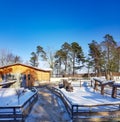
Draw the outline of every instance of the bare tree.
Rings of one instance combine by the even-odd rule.
[[[1,49],[0,52],[0,66],[3,66],[15,63],[20,62],[22,62],[21,58],[19,56],[15,55],[7,50],[8,49]]]
[[[54,68],[55,60],[54,59],[55,53],[52,49],[48,48],[49,49],[45,52],[47,52],[46,55],[46,60],[49,65],[49,67],[53,69]]]

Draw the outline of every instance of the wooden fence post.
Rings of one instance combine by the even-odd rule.
[[[112,98],[116,98],[117,94],[117,87],[113,86],[112,93]]]
[[[104,95],[104,85],[101,85],[101,95]]]
[[[13,110],[14,120],[16,120],[16,110],[14,106]]]

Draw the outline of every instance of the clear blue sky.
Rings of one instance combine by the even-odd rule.
[[[74,41],[78,42],[82,47],[84,52],[87,53],[88,49],[88,44],[93,40],[100,42],[104,40],[103,38],[105,34],[109,34],[114,37],[115,41],[120,42],[120,0],[0,0],[0,49],[8,49],[14,54],[21,56],[23,60],[29,60],[31,52],[36,50],[36,46],[39,45],[46,49],[48,47],[49,47],[55,50],[60,49],[61,45],[65,42],[70,43]]]

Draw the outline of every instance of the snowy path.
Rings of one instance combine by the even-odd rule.
[[[45,88],[39,88],[38,91],[39,97],[37,102],[33,107],[32,111],[31,112],[26,119],[26,122],[71,122],[71,120],[67,112],[66,113],[66,109],[64,109],[64,106],[59,98],[57,97],[48,90]]]
[[[57,97],[53,94],[47,89],[44,87],[38,89],[38,93],[39,97],[37,102],[36,103],[33,107],[32,110],[26,119],[26,121],[24,122],[76,122],[83,121],[84,122],[89,121],[87,122],[96,121],[101,121],[105,119],[106,121],[109,120],[109,119],[96,118],[86,119],[81,119],[77,118],[72,120],[71,119],[66,110],[63,103],[62,102],[59,97]],[[96,92],[94,93],[92,90],[91,93],[88,89],[86,90],[85,89],[80,87],[78,91],[77,89],[72,93],[68,93],[66,94],[70,96],[69,97],[75,96],[73,97],[76,98],[75,95],[77,92],[77,98],[80,98],[78,99],[72,99],[72,101],[76,103],[78,101],[80,102],[78,103],[84,104],[86,100],[87,101],[90,103],[91,102],[89,101],[90,99],[92,104],[94,100],[95,103],[97,103],[101,102],[96,98],[99,98],[102,97],[103,100],[104,97],[104,100],[108,102],[109,101],[109,97],[103,96],[100,95],[101,94]],[[94,94],[93,97],[87,97],[86,99],[84,98],[85,96],[89,96],[89,94]],[[120,120],[120,118],[114,118],[113,120]],[[116,100],[113,102],[118,102],[118,100],[117,99],[113,99]],[[65,93],[67,92],[63,90],[64,94]],[[79,94],[79,90],[82,92],[80,93]],[[110,120],[112,120],[113,119],[111,117]],[[83,97],[85,100],[84,102]],[[110,100],[111,102],[111,97]],[[85,90],[86,92],[85,94]],[[96,97],[95,95],[96,93]],[[97,99],[97,102],[96,100]]]

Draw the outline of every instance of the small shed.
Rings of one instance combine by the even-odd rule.
[[[49,70],[45,70],[34,67],[27,65],[19,63],[17,63],[15,64],[9,65],[1,67],[0,68],[0,81],[4,80],[3,79],[3,77],[7,77],[14,79],[15,79],[19,82],[21,82],[21,77],[22,79],[23,75],[26,80],[26,85],[27,87],[34,86],[35,81],[38,81],[40,84],[41,80],[43,83],[43,81],[48,82],[50,81],[50,77],[51,71]],[[9,80],[8,78],[6,79]]]

